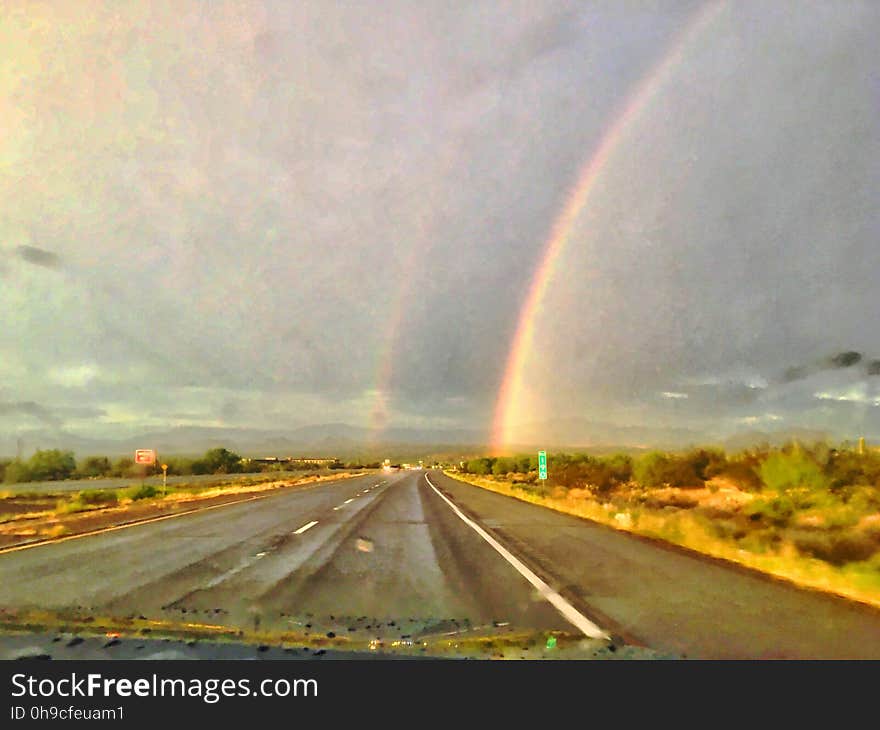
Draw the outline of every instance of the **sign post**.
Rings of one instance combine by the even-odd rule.
[[[542,487],[544,486],[547,478],[547,458],[546,451],[542,450],[538,452],[538,463],[539,477],[542,481]]]
[[[135,451],[135,459],[134,457],[135,464],[146,466],[156,464],[156,452],[152,449],[139,449]],[[146,467],[141,474],[142,479],[146,477]],[[141,481],[143,485],[145,482]]]
[[[161,466],[163,473],[163,498],[166,494],[167,474],[168,465],[164,463]]]

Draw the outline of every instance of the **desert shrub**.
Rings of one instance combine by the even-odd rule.
[[[94,505],[87,504],[78,499],[71,500],[57,500],[55,512],[58,514],[68,514],[81,512],[95,509]]]
[[[689,464],[700,481],[705,481],[720,473],[726,465],[727,461],[726,457],[723,451],[716,449],[710,449],[698,448],[690,451],[680,457],[682,463]]]
[[[685,488],[703,486],[703,481],[696,472],[694,464],[689,458],[658,452],[650,452],[639,459],[634,468],[634,475],[637,481],[649,488],[661,487],[666,485]]]
[[[171,475],[186,475],[193,474],[193,458],[179,457],[170,457],[163,460],[168,466],[167,474]]]
[[[84,459],[79,462],[75,472],[77,476],[89,478],[107,476],[111,474],[112,470],[112,466],[108,457],[92,456]]]
[[[751,464],[749,459],[739,459],[735,460],[730,460],[713,476],[719,476],[731,482],[743,491],[754,492],[760,491],[763,485],[761,478],[755,468],[756,464]]]
[[[738,540],[738,547],[748,552],[756,554],[762,554],[772,550],[780,538],[773,530],[751,530]]]
[[[28,461],[28,470],[33,481],[49,480],[62,480],[70,477],[74,472],[76,465],[73,452],[53,449],[49,450],[37,450]]]
[[[763,484],[770,489],[782,494],[797,489],[812,491],[828,490],[829,481],[822,469],[810,455],[798,450],[789,453],[777,452],[768,455],[760,465],[759,471]]]
[[[487,475],[491,473],[494,462],[494,459],[487,457],[472,459],[466,462],[465,467],[465,472],[477,475]]]
[[[19,460],[15,460],[7,464],[4,473],[4,483],[13,484],[34,481],[31,472],[27,464]]]
[[[118,501],[118,495],[116,490],[88,490],[77,493],[77,499],[84,504],[90,505],[107,504],[116,504]]]
[[[852,451],[840,451],[832,453],[825,466],[825,472],[830,481],[830,488],[835,492],[850,486],[863,485],[880,486],[880,454],[869,452],[862,454]]]
[[[129,477],[137,475],[137,467],[132,458],[126,457],[121,457],[114,464],[111,472],[111,476],[122,477]]]
[[[144,484],[124,489],[124,496],[134,501],[152,498],[157,496],[160,492],[154,487],[155,486]]]
[[[878,543],[871,536],[853,531],[832,530],[834,531],[788,531],[787,536],[802,554],[822,560],[836,566],[840,566],[850,562],[865,561],[878,551]]]
[[[631,480],[633,475],[633,460],[629,455],[623,454],[615,454],[605,458],[603,462],[611,472],[614,480],[619,483],[625,483]]]
[[[794,500],[786,495],[770,499],[755,500],[747,505],[744,510],[744,514],[753,522],[761,522],[776,526],[784,526],[788,524],[796,512],[796,505]]]
[[[745,536],[747,532],[737,520],[731,519],[710,519],[708,523],[710,531],[716,536],[725,540],[737,540]]]
[[[518,471],[519,461],[513,457],[498,457],[492,465],[491,474],[501,476]]]

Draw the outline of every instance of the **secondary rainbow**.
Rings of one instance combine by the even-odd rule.
[[[490,441],[496,454],[514,442],[513,430],[520,415],[519,404],[523,395],[526,363],[532,348],[537,317],[546,293],[571,232],[609,160],[627,132],[648,107],[683,59],[688,48],[720,15],[726,4],[725,0],[702,5],[678,35],[663,59],[642,78],[584,166],[560,213],[555,219],[543,249],[539,264],[532,277],[527,296],[522,306],[497,396]]]

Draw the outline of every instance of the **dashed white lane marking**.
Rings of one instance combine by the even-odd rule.
[[[308,530],[312,527],[319,523],[317,521],[311,521],[293,532],[298,535],[303,533]]]
[[[348,504],[354,501],[354,498],[350,498],[350,499],[345,500],[343,504]]]
[[[101,534],[186,516],[200,512],[204,512],[238,504],[265,499],[275,496],[271,492],[267,494],[260,494],[242,499],[204,507],[200,507],[171,514],[139,520],[123,524],[106,527],[66,536],[36,541],[4,548],[0,548],[0,555],[93,536]],[[301,487],[298,491],[303,492],[322,487],[326,484],[322,482],[306,487]],[[331,484],[335,480],[330,480]]]
[[[588,637],[610,639],[609,635],[577,610],[557,592],[553,589],[475,522],[462,513],[456,505],[437,489],[426,473],[425,478],[430,487],[448,504],[456,515],[476,532],[525,578],[532,584],[545,599],[553,605],[562,616]]]

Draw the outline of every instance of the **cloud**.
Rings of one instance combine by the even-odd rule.
[[[750,426],[766,423],[778,422],[784,420],[782,416],[774,413],[766,413],[759,415],[754,415],[746,416],[735,419],[737,423]]]
[[[681,49],[641,111],[627,104],[668,55],[680,29],[701,3],[526,3],[514,13],[501,1],[465,11],[438,0],[389,8],[313,1],[245,5],[232,23],[183,1],[157,6],[151,18],[87,8],[78,24],[65,23],[49,3],[9,18],[16,63],[5,139],[17,174],[0,178],[0,197],[14,201],[0,222],[8,269],[20,276],[0,289],[0,310],[15,313],[4,322],[0,358],[22,364],[24,375],[5,370],[4,417],[62,423],[76,408],[109,409],[127,423],[145,422],[152,409],[185,416],[204,409],[231,426],[259,424],[280,413],[295,421],[367,421],[380,389],[386,395],[391,420],[415,417],[469,425],[489,422],[521,310],[548,239],[583,169],[611,135],[617,146],[599,157],[601,172],[559,255],[534,334],[535,371],[521,378],[547,413],[585,414],[605,422],[627,411],[671,429],[771,412],[785,417],[828,404],[812,394],[843,392],[855,376],[880,374],[880,332],[875,315],[876,272],[880,264],[875,91],[880,15],[871,6],[825,4],[801,14],[795,4],[728,4],[701,36]],[[47,69],[85,68],[59,83],[31,84]],[[26,119],[53,118],[53,134],[36,134]],[[98,46],[106,63],[82,64]],[[727,378],[732,373],[759,373],[765,379]]]
[[[83,364],[80,365],[51,369],[48,374],[49,379],[53,382],[66,387],[82,388],[88,385],[98,377],[100,370],[95,364]]]
[[[844,351],[811,363],[789,367],[782,375],[781,382],[788,383],[807,378],[826,370],[843,369],[852,367],[861,361],[863,357],[861,353],[853,351]]]
[[[36,247],[28,245],[17,246],[15,250],[18,257],[25,261],[34,265],[54,270],[60,268],[61,260],[58,254]]]
[[[0,402],[0,417],[17,417],[24,416],[32,418],[45,425],[57,428],[62,426],[67,420],[92,419],[106,415],[106,411],[102,408],[90,406],[60,406],[49,408],[33,401],[18,401],[8,402]]]

